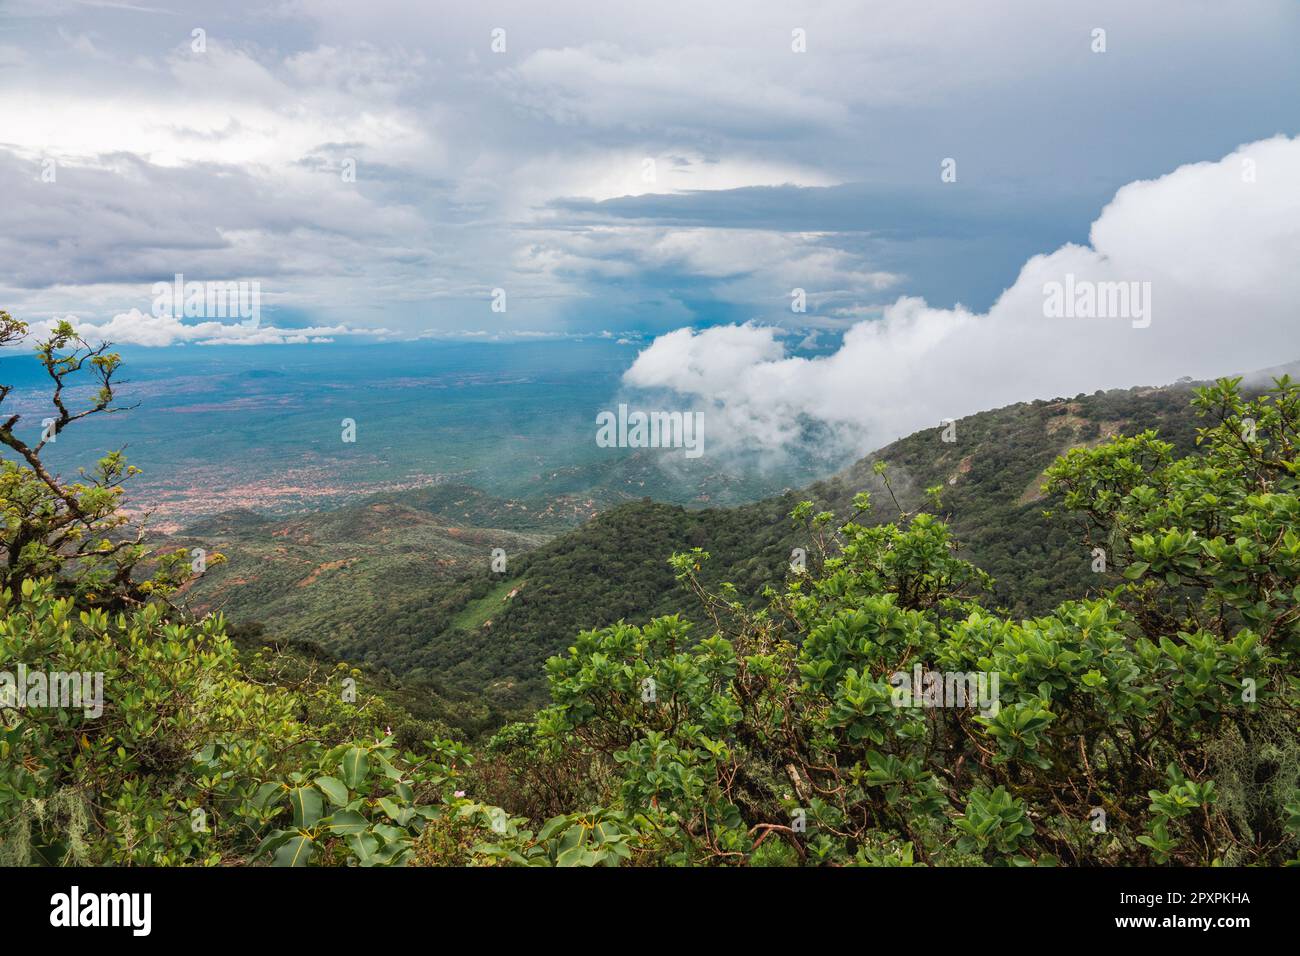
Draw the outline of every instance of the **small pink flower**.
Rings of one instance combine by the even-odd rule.
[[[454,791],[454,796],[457,798],[462,798],[466,796],[466,792],[462,790]]]

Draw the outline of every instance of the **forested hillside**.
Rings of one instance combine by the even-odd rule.
[[[791,527],[789,512],[804,497],[844,518],[852,514],[852,496],[861,489],[875,492],[869,521],[885,522],[927,503],[926,488],[941,488],[941,509],[968,559],[994,577],[989,603],[1019,617],[1039,613],[1064,600],[1114,584],[1113,575],[1098,575],[1071,519],[1047,517],[1040,489],[1045,469],[1067,449],[1155,428],[1183,454],[1194,449],[1195,421],[1189,406],[1191,384],[1160,388],[1137,388],[1014,405],[959,419],[949,432],[939,426],[896,441],[826,482],[753,504],[723,509],[691,509],[642,500],[612,507],[581,527],[553,536],[574,518],[556,515],[540,503],[504,502],[466,488],[435,489],[379,499],[291,522],[228,521],[196,528],[180,542],[216,546],[231,559],[196,582],[192,599],[198,609],[222,607],[235,622],[260,622],[268,635],[316,643],[329,651],[447,689],[485,693],[495,709],[528,709],[545,699],[541,662],[570,645],[575,630],[626,621],[638,624],[678,608],[682,598],[666,559],[674,552],[699,547],[714,555],[703,577],[708,584],[731,581],[752,606],[765,587],[785,575],[794,550],[811,544]],[[505,572],[492,570],[491,549],[506,550]],[[874,469],[886,462],[892,497]]]
[[[373,627],[389,605],[438,580],[462,574],[486,560],[494,547],[520,553],[546,539],[543,535],[451,525],[441,518],[402,504],[375,502],[304,519],[263,520],[249,514],[216,516],[169,543],[222,556],[226,561],[212,564],[189,603],[196,612],[222,611],[237,623],[261,623],[269,636],[292,642],[312,642],[334,651],[346,650],[353,659],[383,661],[384,632]]]
[[[707,585],[731,581],[750,605],[759,603],[764,587],[785,577],[795,548],[810,549],[811,541],[791,527],[789,512],[802,498],[847,519],[856,491],[873,491],[871,522],[886,522],[926,504],[925,489],[940,486],[942,509],[966,558],[995,577],[989,602],[1018,617],[1039,613],[1070,597],[1095,592],[1114,583],[1113,575],[1092,573],[1092,554],[1079,540],[1076,522],[1047,516],[1039,487],[1046,468],[1068,448],[1098,443],[1106,437],[1156,428],[1184,454],[1194,447],[1195,421],[1189,407],[1191,385],[1169,388],[1113,391],[1061,401],[1020,404],[957,420],[953,443],[942,441],[942,427],[920,432],[887,446],[832,479],[783,496],[736,508],[693,510],[646,501],[625,504],[523,556],[504,578],[484,571],[452,591],[431,589],[429,598],[389,605],[375,626],[393,638],[386,661],[400,671],[440,674],[454,684],[483,687],[504,704],[531,704],[543,699],[546,690],[536,665],[570,645],[574,628],[600,627],[622,620],[638,624],[681,607],[681,595],[665,560],[672,553],[700,546],[713,556],[702,576]],[[497,597],[489,626],[456,613],[486,595]],[[874,469],[884,461],[897,504]],[[515,598],[500,602],[499,596],[517,588]],[[690,615],[703,624],[698,609]]]
[[[0,863],[57,865],[536,866],[1284,865],[1300,862],[1300,761],[1296,664],[1300,637],[1300,385],[1281,377],[1267,393],[1246,398],[1233,378],[1199,389],[1024,405],[956,424],[970,444],[924,455],[930,432],[910,437],[790,508],[787,538],[768,511],[789,501],[713,513],[642,505],[613,511],[540,547],[496,578],[452,582],[440,608],[451,630],[496,648],[488,662],[509,669],[547,651],[537,608],[570,615],[548,625],[565,645],[542,665],[549,704],[467,746],[498,714],[480,698],[432,696],[379,670],[357,668],[306,641],[289,648],[257,627],[189,613],[173,599],[226,562],[195,568],[195,550],[152,550],[119,507],[132,472],[120,450],[107,453],[69,484],[53,476],[9,416],[1,427],[0,658],[7,666],[0,737]],[[1076,549],[1093,561],[1098,541],[1115,576],[1101,594],[1096,574],[1060,604],[1021,620],[1000,610],[989,574],[964,559],[944,510],[955,520],[966,479],[968,520],[1052,504],[1081,523],[1058,557],[1068,579]],[[87,417],[117,410],[114,379],[122,359],[61,323],[36,352],[57,397],[49,438]],[[391,538],[420,525],[414,513],[374,502],[283,533],[325,542]],[[1182,394],[1197,419],[1194,455],[1148,430],[1100,441],[1107,428],[1121,429]],[[639,614],[670,591],[654,570],[666,548],[677,608],[648,622],[583,629],[581,618]],[[780,561],[761,602],[722,577],[768,559]],[[89,407],[74,413],[62,399],[64,380],[86,372],[99,384]],[[1078,446],[1051,461],[1040,490],[1035,436]],[[1025,586],[1058,586],[1047,569],[1004,589],[1005,602],[1033,602]],[[977,468],[978,453],[1009,442],[1008,473]],[[202,532],[231,536],[260,522],[239,514]],[[28,327],[0,311],[0,345],[25,337]],[[877,487],[853,493],[847,520],[829,512],[856,479]],[[800,570],[784,573],[789,542],[806,549]],[[507,631],[500,607],[520,616]]]

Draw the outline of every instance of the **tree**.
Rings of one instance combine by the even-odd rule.
[[[1300,388],[1283,378],[1269,394],[1247,401],[1235,380],[1222,380],[1196,398],[1203,453],[1177,461],[1152,432],[1072,451],[1049,470],[1049,492],[1088,529],[1081,561],[1100,540],[1125,576],[1101,598],[1067,602],[1046,616],[1017,622],[990,612],[979,601],[986,579],[959,559],[943,522],[921,512],[877,528],[847,522],[827,536],[832,519],[806,503],[794,511],[825,544],[821,559],[754,614],[727,587],[712,593],[699,582],[707,554],[697,549],[671,560],[680,579],[709,608],[710,634],[698,641],[678,616],[584,632],[569,651],[546,665],[554,704],[537,717],[537,736],[560,753],[592,756],[598,775],[613,777],[608,800],[658,833],[660,861],[684,863],[1041,864],[1274,863],[1300,859],[1300,704],[1295,677],[1300,640],[1300,485],[1297,446]]]
[[[60,593],[74,594],[89,605],[122,606],[171,592],[189,576],[186,555],[159,556],[151,576],[137,580],[137,567],[146,555],[143,523],[132,533],[120,508],[125,482],[138,472],[118,449],[99,459],[89,473],[83,468],[78,481],[67,482],[50,470],[42,459],[42,451],[71,425],[92,416],[123,411],[116,403],[115,378],[122,360],[106,343],[91,345],[64,320],[36,348],[36,356],[52,383],[50,401],[55,413],[43,422],[39,439],[33,442],[19,436],[20,413],[12,413],[0,420],[0,443],[14,454],[0,462],[0,504],[3,508],[3,526],[0,530],[0,588],[17,598],[25,581],[47,577],[56,578]],[[0,310],[0,348],[26,340],[29,326]],[[84,375],[91,379],[95,390],[87,406],[72,410],[67,391]],[[0,384],[0,407],[11,394],[13,386]]]
[[[870,526],[871,497],[860,494],[846,522],[803,502],[792,513],[813,553],[757,611],[730,585],[705,585],[706,552],[698,547],[670,558],[676,577],[701,602],[705,632],[679,615],[585,631],[545,668],[553,705],[496,736],[481,770],[463,745],[435,738],[402,748],[389,728],[406,716],[356,683],[362,674],[342,663],[323,676],[269,649],[241,657],[218,616],[196,621],[165,599],[177,578],[137,573],[152,558],[141,538],[122,537],[120,457],[84,482],[64,485],[6,419],[0,441],[19,456],[4,469],[6,579],[0,602],[0,863],[374,865],[866,864],[1300,864],[1300,387],[1284,377],[1269,394],[1246,400],[1232,379],[1197,393],[1201,453],[1180,459],[1152,431],[1069,452],[1048,470],[1047,493],[1082,524],[1081,562],[1100,546],[1120,577],[1100,598],[1067,602],[1037,618],[1015,621],[985,607],[991,579],[962,559],[944,521],[894,504],[896,521]],[[117,357],[60,326],[36,353],[55,385],[50,432],[113,406]],[[64,381],[84,368],[98,381],[97,397],[75,414],[64,400]],[[524,818],[484,799],[513,792],[528,804]],[[0,342],[16,342],[27,329],[0,312]],[[874,467],[893,500],[885,465]]]
[[[447,817],[467,827],[505,813],[451,796],[470,756],[451,741],[427,740],[418,753],[400,750],[387,727],[410,718],[355,685],[362,674],[342,664],[321,678],[312,672],[288,687],[281,683],[284,659],[264,650],[242,661],[219,616],[196,621],[166,599],[190,572],[184,555],[152,556],[140,530],[129,536],[120,507],[124,481],[134,473],[119,452],[109,453],[84,480],[66,484],[42,462],[41,452],[66,426],[96,414],[116,412],[114,380],[121,359],[105,345],[91,346],[64,322],[35,351],[53,384],[54,417],[33,444],[17,435],[18,413],[0,423],[0,442],[18,455],[0,471],[0,500],[4,505],[0,613],[0,864],[179,865],[264,862],[387,865],[405,863],[427,823]],[[73,412],[65,396],[71,380],[85,370],[98,386],[89,406]],[[27,326],[0,311],[0,345],[24,340]],[[13,389],[0,385],[0,404]],[[147,561],[153,576],[139,573]]]

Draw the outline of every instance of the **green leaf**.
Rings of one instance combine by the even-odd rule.
[[[376,861],[375,857],[380,845],[379,839],[369,833],[363,832],[349,835],[346,839],[349,846],[358,859],[362,866],[373,866]]]
[[[299,787],[290,791],[289,796],[294,818],[294,826],[298,828],[309,828],[315,825],[322,815],[323,809],[323,801],[320,793],[312,787]]]
[[[254,796],[250,799],[253,806],[259,809],[266,809],[272,797],[284,789],[283,785],[278,782],[268,782],[260,785]]]
[[[387,843],[400,843],[408,841],[408,837],[406,831],[397,827],[385,824],[376,824],[373,828],[373,832],[380,836]]]
[[[351,835],[362,833],[369,829],[369,823],[363,815],[356,811],[343,809],[335,812],[332,816],[322,821],[332,834]]]
[[[314,841],[306,835],[296,835],[277,850],[274,859],[274,866],[292,867],[308,866],[314,847]]]
[[[358,747],[352,747],[345,754],[342,761],[342,768],[343,780],[350,789],[359,789],[369,773],[369,755],[365,749]]]
[[[277,849],[295,835],[294,831],[274,830],[264,838],[253,853],[253,859],[257,859],[264,855]]]
[[[348,788],[336,778],[331,776],[322,776],[315,779],[315,783],[325,794],[334,806],[345,806],[348,801]]]
[[[564,815],[560,815],[552,818],[545,822],[537,837],[538,841],[541,842],[548,840],[557,830],[568,822],[568,817]]]
[[[556,866],[561,867],[590,866],[593,860],[593,855],[583,847],[579,845],[570,848],[557,855]]]

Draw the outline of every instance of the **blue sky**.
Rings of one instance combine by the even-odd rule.
[[[0,4],[0,251],[0,306],[33,322],[70,314],[98,324],[120,315],[116,338],[149,319],[151,283],[169,278],[260,283],[263,325],[335,340],[372,328],[389,335],[641,333],[751,320],[836,333],[910,295],[939,307],[987,311],[1032,255],[1088,239],[1090,225],[1120,187],[1279,133],[1300,133],[1300,6],[1292,2],[971,2],[590,4],[326,2],[136,3],[9,0]],[[808,313],[790,313],[790,289],[807,290]],[[957,182],[940,182],[943,159],[956,159]],[[489,308],[495,288],[508,294],[504,314]],[[1093,52],[1095,28],[1105,29],[1106,52]]]

